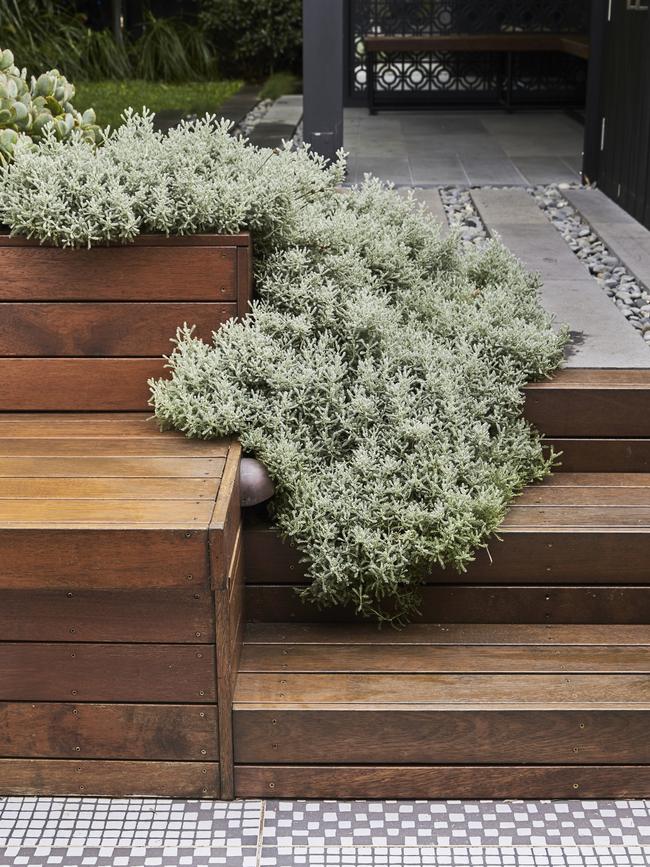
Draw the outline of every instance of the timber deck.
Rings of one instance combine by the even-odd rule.
[[[401,631],[362,624],[353,610],[322,611],[304,604],[295,592],[306,585],[305,568],[296,552],[277,537],[259,514],[248,514],[244,531],[247,627],[233,703],[235,793],[242,797],[386,798],[641,797],[650,791],[650,754],[646,737],[650,720],[650,464],[650,372],[643,370],[571,370],[527,389],[526,415],[549,434],[548,443],[563,452],[558,471],[542,483],[528,487],[512,506],[497,536],[464,574],[433,568],[424,583],[419,621]]]

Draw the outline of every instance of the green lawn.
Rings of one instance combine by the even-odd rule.
[[[175,83],[159,83],[142,80],[129,80],[117,81],[108,80],[104,81],[76,83],[75,108],[82,111],[90,107],[95,109],[98,124],[103,127],[109,125],[113,128],[121,124],[120,117],[125,108],[130,106],[139,111],[145,106],[155,112],[173,109],[180,109],[184,112],[201,114],[210,113],[218,113],[218,107],[241,87],[242,81],[222,81]]]

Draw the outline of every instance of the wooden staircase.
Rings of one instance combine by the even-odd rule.
[[[435,569],[425,584],[420,620],[402,632],[359,624],[353,610],[325,611],[305,607],[294,592],[305,580],[300,558],[255,515],[249,517],[245,531],[248,624],[233,704],[235,791],[238,796],[317,797],[629,797],[646,795],[650,789],[650,751],[647,734],[650,718],[650,484],[650,375],[645,371],[572,370],[527,389],[527,414],[563,453],[561,470],[541,485],[528,488],[512,508],[496,539],[463,576]]]

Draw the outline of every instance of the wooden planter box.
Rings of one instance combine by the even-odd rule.
[[[163,358],[180,323],[197,324],[197,333],[206,338],[228,318],[245,314],[251,294],[250,237],[205,235],[185,238],[142,237],[133,246],[63,250],[0,237],[0,771],[0,793],[117,796],[232,797],[231,699],[242,625],[241,598],[242,566],[238,478],[240,449],[235,441],[192,442],[176,432],[161,433],[149,418],[147,378],[164,374]]]
[[[68,411],[99,410],[110,411],[147,410],[149,395],[147,379],[165,374],[162,355],[170,353],[176,328],[185,322],[197,325],[196,334],[207,339],[226,319],[246,314],[251,296],[251,250],[249,234],[229,236],[201,235],[182,237],[140,236],[134,244],[78,250],[45,247],[24,239],[0,237],[0,411]]]

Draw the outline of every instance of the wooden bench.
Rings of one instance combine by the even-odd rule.
[[[514,54],[520,52],[561,52],[585,59],[589,57],[589,43],[586,35],[581,34],[517,33],[478,34],[455,34],[420,36],[367,36],[363,39],[366,55],[367,83],[367,95],[370,114],[377,114],[376,87],[377,55],[406,52],[492,52],[506,55],[506,63],[504,93],[503,103],[509,110],[512,105],[512,62]]]
[[[214,797],[232,797],[231,697],[241,635],[242,562],[238,481],[240,448],[236,441],[190,441],[177,432],[161,433],[149,417],[147,377],[165,374],[163,356],[178,325],[194,322],[203,337],[247,308],[251,290],[249,237],[143,238],[131,246],[75,251],[46,248],[4,237],[0,241],[0,693],[0,794]]]

